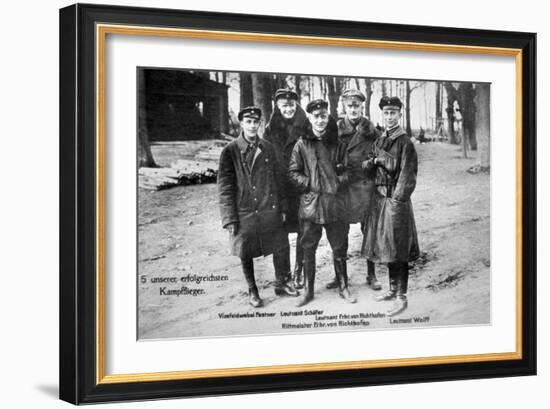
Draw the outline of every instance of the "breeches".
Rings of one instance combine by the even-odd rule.
[[[304,252],[304,257],[309,257],[314,256],[320,240],[322,236],[322,230],[325,229],[326,235],[332,250],[334,258],[347,258],[349,224],[345,222],[336,222],[322,225],[307,221],[303,221],[302,227],[303,227],[301,242]]]

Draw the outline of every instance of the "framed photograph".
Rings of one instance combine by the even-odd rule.
[[[77,4],[60,10],[60,399],[76,404],[262,392],[525,375],[536,374],[536,180],[535,129],[536,34],[237,14]]]

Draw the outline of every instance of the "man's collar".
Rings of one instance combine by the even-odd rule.
[[[252,142],[246,138],[242,132],[241,133],[237,139],[237,144],[239,148],[242,153],[246,152],[247,149],[249,145],[258,145],[259,143],[259,139],[260,139],[257,135],[256,137],[256,141]]]
[[[327,129],[325,127],[325,129],[322,133],[318,134],[315,130],[312,129],[312,134],[317,140],[321,140],[321,141],[326,138],[325,137],[327,133]]]
[[[389,138],[394,139],[406,133],[402,127],[398,124],[392,128],[386,130],[385,133]]]

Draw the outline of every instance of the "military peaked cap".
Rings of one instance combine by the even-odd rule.
[[[328,107],[328,102],[322,99],[317,99],[308,103],[306,107],[306,112],[311,113],[315,110],[323,109],[327,109]]]
[[[240,122],[243,118],[248,117],[252,118],[261,119],[261,114],[262,116],[261,109],[259,108],[254,106],[250,106],[242,109],[238,114],[238,119]]]
[[[403,105],[401,101],[398,97],[389,97],[385,96],[387,97],[382,97],[379,104],[380,109],[384,109],[385,107],[389,107],[397,109],[401,109]]]
[[[356,89],[347,89],[343,92],[342,97],[344,99],[355,97],[364,102],[366,99],[365,95],[360,91]]]
[[[298,101],[298,94],[295,92],[289,89],[279,89],[275,92],[274,99],[276,101],[281,98],[294,100]]]

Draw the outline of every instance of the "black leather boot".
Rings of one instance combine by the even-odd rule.
[[[336,274],[337,267],[336,264],[336,259],[334,259],[334,265],[335,275],[333,280],[327,284],[326,285],[326,289],[339,289],[340,287],[340,283],[338,274]]]
[[[299,294],[294,287],[290,278],[290,271],[289,252],[287,247],[281,251],[277,252],[273,254],[273,261],[275,272],[275,284],[274,291],[277,296],[298,296]]]
[[[338,277],[335,276],[333,280],[326,284],[326,289],[334,289],[339,288],[340,283],[339,285]]]
[[[292,282],[287,280],[286,277],[284,277],[280,279],[276,279],[274,291],[277,296],[290,296],[295,297],[299,296],[300,293],[294,288]]]
[[[384,293],[374,298],[377,301],[385,301],[392,300],[396,298],[397,290],[397,281],[396,270],[393,262],[388,264],[389,286],[389,290]]]
[[[295,264],[293,275],[293,280],[294,286],[296,289],[300,289],[304,288],[305,281],[303,273],[303,260],[298,261],[298,259]]]
[[[350,293],[348,286],[347,266],[347,262],[345,258],[335,258],[334,263],[336,276],[338,277],[339,287],[339,295],[343,298],[349,303],[356,303],[357,299]]]
[[[263,302],[259,295],[255,280],[254,274],[254,270],[253,259],[241,259],[242,268],[248,287],[249,304],[256,308],[263,306]]]
[[[401,313],[408,308],[408,303],[407,297],[408,277],[408,263],[399,263],[398,267],[397,278],[397,294],[394,303],[390,309],[386,312],[386,316],[394,316]]]
[[[303,273],[303,269],[304,257],[303,248],[301,244],[301,235],[300,230],[297,235],[296,242],[296,250],[295,265],[293,273],[293,278],[294,288],[300,289],[304,288],[305,284],[305,278]]]
[[[371,261],[367,260],[367,271],[368,269],[366,282],[367,286],[376,291],[380,291],[382,287],[380,283],[377,279],[375,272],[375,263]]]
[[[258,308],[263,306],[263,301],[260,297],[256,286],[252,287],[254,288],[249,288],[249,304],[255,308]]]
[[[306,289],[303,296],[296,305],[296,307],[301,307],[307,304],[313,300],[314,296],[314,286],[316,269],[315,260],[315,255],[311,256],[304,256],[304,270],[306,282]]]

